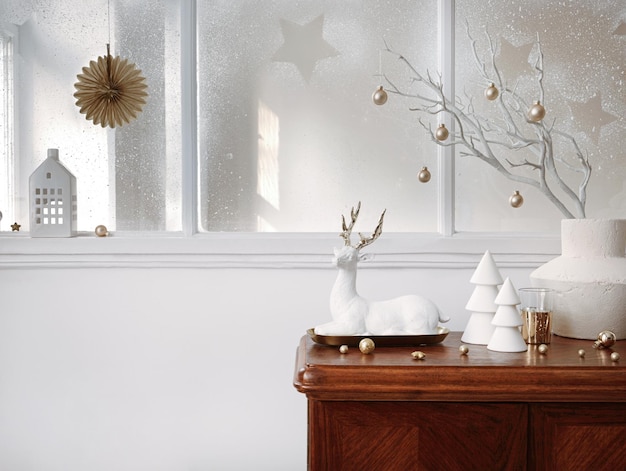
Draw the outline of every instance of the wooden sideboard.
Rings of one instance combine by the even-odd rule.
[[[380,347],[367,356],[352,346],[347,354],[341,354],[338,348],[315,344],[308,335],[302,338],[297,352],[294,386],[308,397],[308,469],[312,471],[367,471],[452,470],[467,471],[538,470],[574,471],[626,470],[626,341],[618,342],[610,349],[594,349],[592,341],[554,337],[546,354],[541,354],[534,345],[525,353],[504,353],[489,351],[486,346],[470,345],[468,355],[459,354],[461,333],[451,332],[441,344],[418,347]],[[423,360],[413,359],[411,353],[417,349],[427,354]],[[609,356],[616,351],[623,357],[615,363]],[[582,348],[587,352],[582,359],[577,352]]]

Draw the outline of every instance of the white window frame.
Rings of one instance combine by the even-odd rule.
[[[183,170],[183,232],[151,233],[115,233],[105,238],[98,238],[92,233],[81,233],[75,238],[44,239],[30,238],[26,232],[6,232],[7,220],[3,221],[3,231],[0,235],[0,268],[117,267],[181,268],[189,267],[232,268],[315,268],[328,266],[333,247],[342,244],[336,233],[198,233],[197,214],[198,167],[197,163],[196,28],[196,0],[181,0],[181,66],[182,94],[181,109]],[[454,150],[450,147],[438,146],[438,233],[385,233],[369,251],[369,261],[363,267],[394,268],[461,268],[474,266],[485,250],[490,250],[501,267],[534,267],[549,260],[560,253],[559,237],[545,234],[457,233],[454,227]],[[451,96],[454,89],[454,0],[438,0],[439,18],[440,65],[446,93]],[[454,122],[445,122],[449,129],[453,129]]]

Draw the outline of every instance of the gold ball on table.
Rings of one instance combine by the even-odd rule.
[[[465,355],[467,355],[469,352],[469,347],[468,349],[467,345],[461,345],[460,344],[459,349],[460,354]]]
[[[540,344],[538,347],[538,352],[541,354],[546,354],[548,351],[548,346],[545,344]]]
[[[359,350],[364,354],[369,354],[373,352],[375,348],[375,344],[373,340],[369,338],[363,338],[359,343]]]
[[[611,331],[606,330],[599,333],[597,339],[594,343],[594,348],[606,348],[610,347],[614,345],[616,341],[616,335]]]
[[[411,353],[412,358],[416,360],[424,360],[426,356],[424,352],[420,351],[415,351]]]
[[[348,349],[348,345],[341,345],[339,349],[340,353],[344,354],[348,353],[349,347]]]
[[[612,352],[610,356],[612,362],[618,362],[620,359],[620,354],[617,352]]]
[[[586,351],[583,349],[579,349],[578,351],[578,355],[579,357],[584,358],[586,354]]]
[[[108,235],[108,231],[105,225],[98,225],[97,227],[96,225],[95,232],[96,236],[101,237],[105,237]]]
[[[387,102],[388,96],[382,85],[377,88],[377,90],[373,93],[372,98],[374,104],[379,105],[383,105]]]

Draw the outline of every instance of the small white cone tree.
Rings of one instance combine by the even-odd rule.
[[[495,300],[498,294],[498,287],[503,281],[502,277],[490,252],[486,251],[470,280],[476,287],[465,308],[472,312],[469,320],[461,339],[465,343],[483,345],[488,344],[495,329],[492,321],[497,308]]]
[[[492,320],[492,324],[496,326],[487,347],[490,350],[501,352],[522,352],[527,351],[527,346],[523,338],[519,328],[522,324],[521,316],[517,308],[520,302],[517,291],[508,277],[506,278],[494,302],[498,307]]]

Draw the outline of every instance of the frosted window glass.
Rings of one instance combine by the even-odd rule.
[[[540,40],[543,53],[546,122],[574,137],[584,155],[588,156],[593,171],[587,190],[587,217],[626,217],[626,168],[623,149],[626,133],[623,118],[626,114],[626,103],[624,89],[626,46],[625,26],[626,6],[622,0],[549,2],[535,0],[522,2],[495,0],[457,0],[456,55],[457,95],[472,97],[476,112],[495,117],[494,103],[483,98],[483,91],[489,85],[477,72],[466,30],[466,23],[476,41],[480,57],[489,57],[487,31],[497,46],[496,60],[508,84],[513,87],[530,103],[537,99],[538,89],[532,66],[537,56],[536,38]],[[543,196],[527,185],[510,181],[476,158],[457,156],[456,173],[456,215],[457,229],[463,231],[520,231],[558,232],[562,213]],[[525,150],[514,151],[506,149],[499,154],[515,163],[535,158]],[[581,176],[563,168],[561,175],[576,192]],[[518,189],[525,199],[524,205],[516,210],[509,205],[508,197]],[[572,154],[572,148],[560,143],[554,148],[559,156],[569,160]],[[527,175],[537,171],[525,170]]]
[[[360,231],[374,230],[380,211],[387,209],[385,231],[435,231],[437,226],[436,179],[425,185],[416,178],[422,166],[436,167],[436,150],[405,101],[392,96],[384,106],[373,105],[372,95],[382,80],[378,75],[395,73],[399,66],[396,59],[381,53],[385,42],[415,59],[415,65],[435,70],[437,61],[437,3],[432,1],[399,0],[377,1],[265,1],[198,1],[198,10],[200,221],[202,231],[339,231],[341,214],[362,200]]]
[[[77,178],[78,202],[78,230],[92,232],[97,224],[104,224],[111,230],[181,230],[180,99],[180,58],[179,5],[177,1],[158,0],[124,1],[93,0],[88,2],[80,0],[10,0],[0,7],[0,25],[10,25],[15,30],[19,53],[15,53],[16,80],[16,166],[16,212],[5,216],[22,222],[23,230],[28,230],[28,177],[46,157],[48,148],[58,148],[60,160]],[[137,66],[147,80],[149,97],[143,111],[136,120],[114,130],[95,125],[79,112],[74,95],[76,78],[89,63],[106,54],[108,41],[113,56],[119,55]]]

